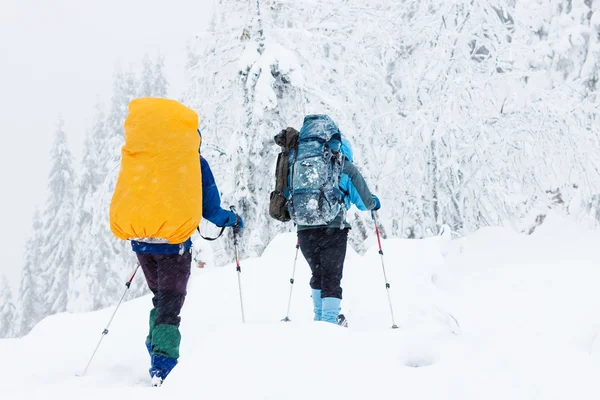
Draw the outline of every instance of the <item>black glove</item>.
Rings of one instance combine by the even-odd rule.
[[[235,234],[239,235],[241,234],[244,227],[243,219],[239,216],[240,215],[235,214],[235,222],[233,226],[232,226],[234,233]]]
[[[375,211],[379,210],[381,206],[381,204],[379,199],[376,195],[372,195],[372,196],[375,201],[375,207],[371,210]]]

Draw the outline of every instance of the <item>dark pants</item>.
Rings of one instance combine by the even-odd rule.
[[[312,273],[312,277],[310,283],[311,288],[316,289],[321,289],[321,298],[342,298],[342,288],[339,286],[343,275],[343,267],[346,253],[348,233],[348,229],[322,228],[317,229],[310,229],[298,231],[298,239],[301,250],[311,269]]]
[[[185,299],[187,284],[190,276],[191,262],[191,254],[189,250],[182,254],[147,254],[137,253],[137,257],[146,279],[147,284],[154,295],[152,300],[154,307],[150,314],[150,330],[147,339],[147,344],[151,345],[153,354],[158,354],[174,358],[179,358],[179,346],[181,338],[178,328],[181,320],[179,315]]]

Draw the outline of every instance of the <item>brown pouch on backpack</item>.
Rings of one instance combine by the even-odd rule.
[[[293,128],[288,127],[274,137],[274,142],[281,147],[281,151],[278,155],[275,174],[276,179],[275,186],[275,190],[270,193],[269,213],[271,217],[282,222],[290,221],[291,217],[288,208],[288,200],[285,195],[288,186],[289,164],[289,159],[290,151],[297,148],[298,138],[298,131]]]

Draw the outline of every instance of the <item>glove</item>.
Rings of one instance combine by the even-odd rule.
[[[375,211],[379,210],[381,208],[381,204],[380,201],[376,195],[372,195],[374,202],[375,200],[375,205],[373,209],[371,210]]]
[[[229,225],[233,227],[235,233],[239,234],[242,230],[244,227],[243,219],[238,215],[232,212],[231,212],[233,218],[229,218],[234,220],[233,224]]]
[[[238,227],[239,229],[243,229],[244,227],[243,219],[238,215],[236,213],[236,221],[234,227]]]

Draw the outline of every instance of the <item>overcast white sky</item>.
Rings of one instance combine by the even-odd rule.
[[[22,262],[22,247],[31,225],[31,217],[34,206],[43,204],[47,174],[48,156],[58,115],[63,116],[68,137],[75,154],[79,153],[84,131],[89,126],[97,98],[109,105],[112,73],[117,63],[124,69],[133,68],[137,71],[145,53],[149,53],[153,59],[159,53],[166,57],[166,72],[170,85],[170,96],[177,99],[184,86],[184,64],[186,57],[186,44],[194,40],[196,32],[204,30],[209,17],[211,0],[45,0],[0,0],[0,128],[2,132],[0,146],[0,202],[1,240],[3,252],[1,272],[5,273],[12,283],[18,283],[18,272]]]

